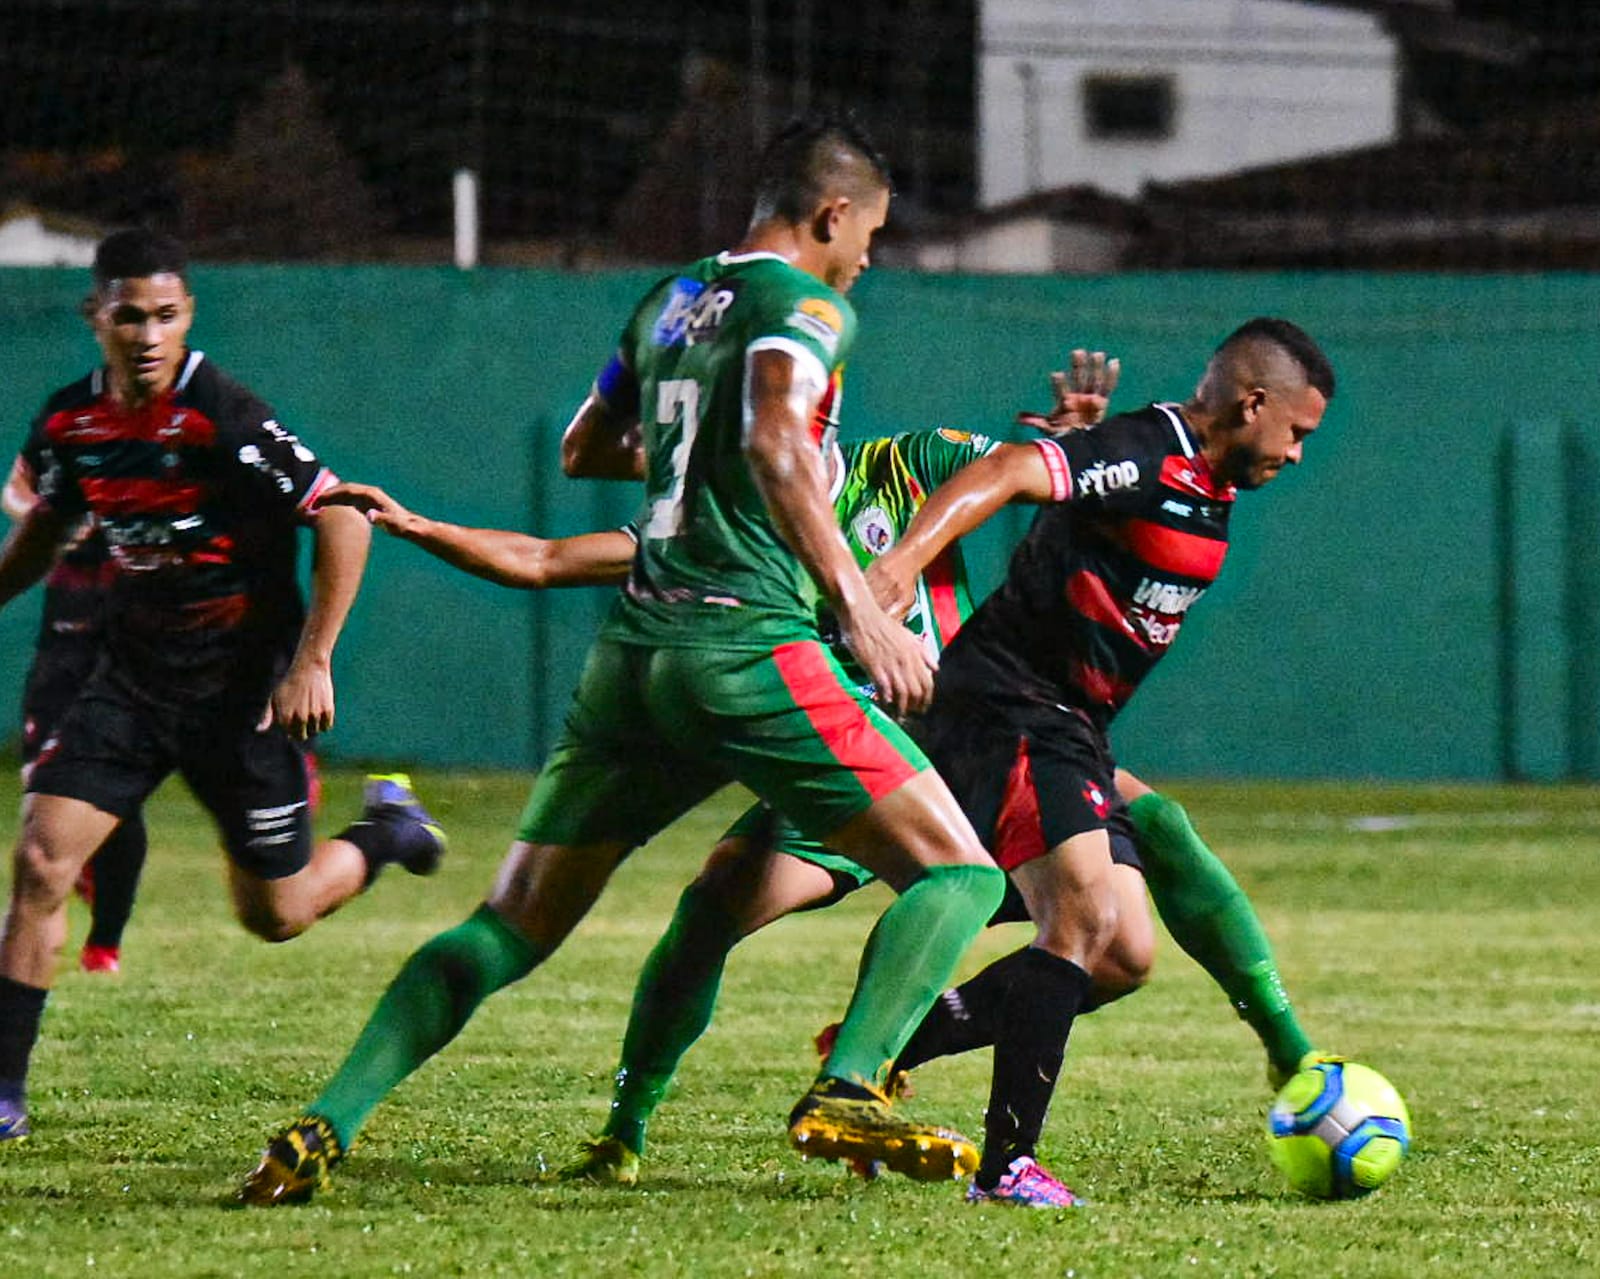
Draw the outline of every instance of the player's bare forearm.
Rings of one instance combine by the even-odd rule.
[[[968,464],[935,490],[913,518],[898,543],[873,566],[878,573],[897,579],[912,580],[948,545],[977,528],[1002,507],[1016,502],[1048,502],[1053,494],[1051,474],[1039,447],[1032,444],[1002,444],[990,453]]]
[[[315,546],[313,561],[311,599],[295,657],[328,663],[360,586],[370,546],[371,533],[366,519],[357,511],[343,507],[321,508],[312,527]]]
[[[359,511],[341,505],[319,510],[312,528],[315,543],[310,604],[300,638],[289,668],[272,695],[270,714],[292,737],[303,738],[329,730],[334,722],[334,698],[331,670],[332,654],[359,588],[372,535],[366,519]]]
[[[319,509],[342,505],[360,511],[373,526],[412,543],[455,568],[505,587],[527,589],[617,584],[626,578],[634,548],[633,539],[619,529],[560,539],[545,539],[513,531],[471,527],[428,518],[410,510],[378,486],[354,483],[337,484],[319,499]]]
[[[0,608],[5,605],[44,576],[54,562],[58,548],[68,528],[68,522],[43,503],[36,503],[18,519],[0,548]]]
[[[645,477],[645,460],[638,423],[634,418],[617,412],[594,389],[585,400],[564,430],[561,445],[561,463],[564,474],[574,478],[641,480]]]
[[[620,529],[557,539],[545,539],[512,531],[474,528],[419,518],[416,524],[399,535],[460,570],[509,588],[536,589],[620,584],[627,576],[636,544]]]

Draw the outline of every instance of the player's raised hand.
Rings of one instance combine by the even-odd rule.
[[[878,703],[898,715],[925,709],[932,697],[935,663],[921,642],[880,608],[874,606],[856,610],[857,615],[848,622],[841,617],[841,637],[865,670],[875,688]]]
[[[1103,351],[1091,352],[1081,348],[1072,350],[1069,371],[1052,371],[1050,378],[1054,404],[1047,413],[1019,412],[1016,419],[1018,423],[1055,436],[1094,425],[1103,419],[1120,376],[1120,359],[1107,357]]]
[[[417,531],[423,520],[378,486],[356,483],[340,483],[330,488],[319,497],[316,508],[333,505],[348,506],[364,512],[370,524],[396,536],[405,537]]]

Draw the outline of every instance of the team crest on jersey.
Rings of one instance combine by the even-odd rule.
[[[795,311],[789,316],[787,323],[817,341],[830,356],[834,355],[844,328],[843,316],[835,304],[823,298],[806,298],[797,303]]]
[[[880,506],[872,505],[859,512],[851,521],[851,529],[858,542],[874,556],[881,555],[891,547],[895,540],[894,526],[886,512]]]
[[[708,284],[687,278],[680,278],[675,281],[652,330],[652,343],[658,346],[670,346],[680,342],[691,346],[714,339],[739,292],[741,282],[737,280],[718,281]]]

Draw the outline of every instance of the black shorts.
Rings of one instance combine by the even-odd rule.
[[[100,635],[42,636],[26,679],[22,703],[21,757],[26,778],[27,766],[31,765],[93,673],[103,649]]]
[[[1142,870],[1126,808],[1114,785],[1115,763],[1103,731],[1080,711],[1054,706],[1011,706],[942,692],[914,727],[914,733],[1000,867],[1009,871],[1048,852],[1071,837],[1093,830],[1108,831],[1113,862]]]
[[[228,855],[241,870],[263,879],[286,878],[308,865],[312,850],[307,767],[302,747],[276,725],[257,732],[260,709],[246,704],[182,703],[153,700],[119,681],[114,667],[101,666],[69,708],[52,737],[43,744],[26,786],[31,792],[78,799],[120,818],[130,818],[171,771],[178,771],[217,824]]]

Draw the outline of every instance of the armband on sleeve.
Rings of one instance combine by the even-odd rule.
[[[633,371],[623,360],[620,352],[614,354],[600,372],[595,381],[596,390],[607,406],[618,414],[636,417],[639,407],[639,393],[637,381]]]
[[[1074,491],[1070,465],[1065,452],[1055,440],[1048,438],[1039,438],[1029,441],[1038,448],[1043,456],[1049,476],[1051,488],[1051,502],[1069,501]]]

